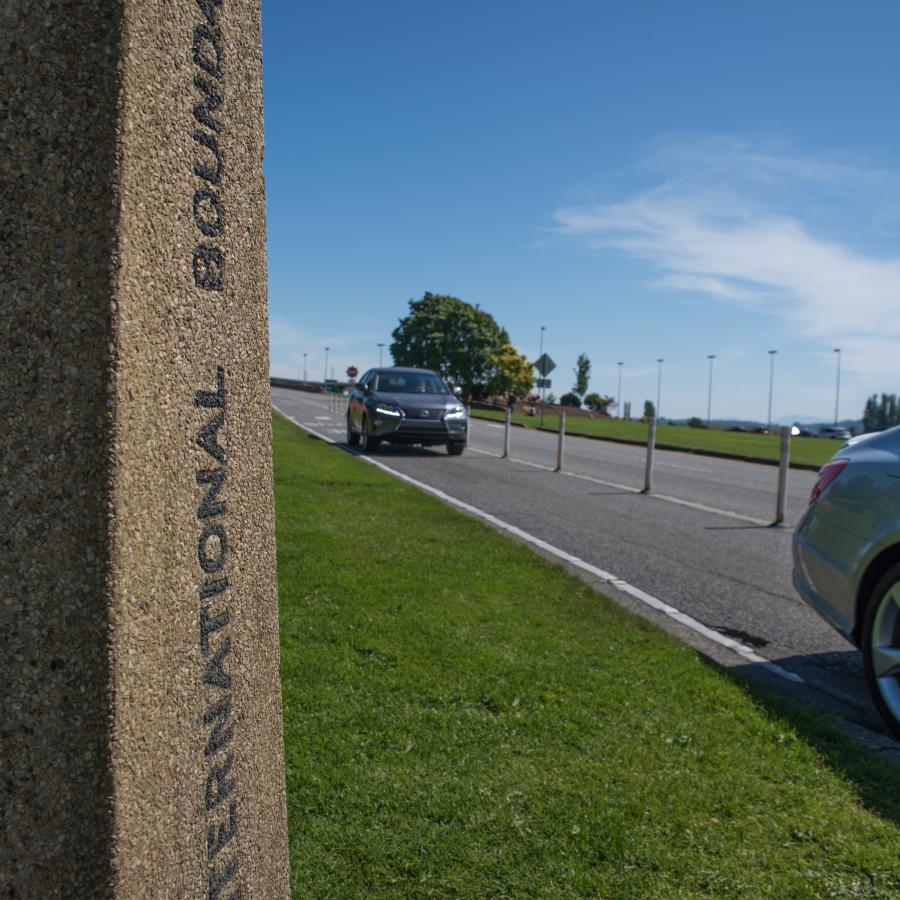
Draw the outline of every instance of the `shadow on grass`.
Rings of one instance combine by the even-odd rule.
[[[874,709],[865,724],[868,729],[877,730],[878,740],[894,752],[894,756],[860,745],[843,731],[837,717],[829,710],[813,701],[792,699],[759,682],[756,677],[755,667],[743,666],[725,670],[713,661],[703,658],[704,663],[735,683],[749,698],[771,718],[784,722],[804,743],[813,748],[825,763],[855,786],[862,805],[875,814],[900,825],[900,749],[900,743],[891,739]],[[810,663],[810,657],[796,657],[805,667]],[[779,660],[779,664],[792,669],[790,660]]]

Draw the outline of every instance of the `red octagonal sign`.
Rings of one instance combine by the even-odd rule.
[[[358,374],[358,370],[355,366],[351,366],[347,368],[346,373],[349,378],[355,378]]]

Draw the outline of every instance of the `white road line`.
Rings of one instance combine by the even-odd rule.
[[[656,499],[705,512],[762,526],[769,526],[772,521],[710,506],[698,502],[654,492],[647,495],[650,499]],[[508,461],[604,486],[631,493],[642,494],[641,490],[633,486],[607,481],[583,474],[564,470],[557,473],[553,467],[540,464],[518,458],[508,457]],[[499,458],[496,454],[470,446],[470,451],[483,455]]]
[[[390,475],[486,522],[501,530],[513,535],[590,574],[602,582],[642,602],[719,645],[789,681],[802,684],[804,680],[798,675],[757,654],[749,647],[723,635],[676,608],[631,585],[627,582],[535,536],[480,509],[394,469],[374,458],[359,454],[357,458],[378,468]],[[295,418],[284,413],[273,404],[275,410],[303,429],[329,443],[336,444],[334,440],[299,422]]]
[[[685,470],[709,474],[714,474],[712,469],[676,464],[678,463],[667,463],[659,461],[659,465],[669,468]]]

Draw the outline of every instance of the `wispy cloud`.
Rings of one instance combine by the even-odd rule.
[[[739,181],[782,186],[787,182],[798,184],[815,184],[839,191],[858,191],[862,189],[876,188],[886,180],[897,178],[896,166],[885,164],[875,158],[863,159],[843,153],[812,155],[798,150],[785,141],[769,138],[749,140],[731,136],[714,135],[697,138],[670,136],[658,138],[651,151],[639,163],[648,172],[663,172],[669,177],[700,180],[706,183],[724,176],[730,183]]]
[[[647,260],[657,272],[647,280],[661,290],[692,293],[755,308],[785,318],[804,338],[845,347],[862,375],[900,380],[900,318],[895,314],[900,300],[900,257],[881,258],[833,237],[824,237],[803,210],[786,211],[764,191],[754,191],[751,182],[765,182],[776,190],[795,191],[799,182],[815,182],[833,192],[865,183],[869,187],[888,178],[884,170],[838,161],[758,151],[738,142],[702,142],[692,155],[684,144],[655,154],[647,164],[651,170],[670,169],[657,185],[618,202],[562,208],[554,216],[561,232],[588,240],[593,246]]]

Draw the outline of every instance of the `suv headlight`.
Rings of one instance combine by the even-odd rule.
[[[444,414],[445,419],[464,419],[467,415],[467,409],[463,406],[455,406],[447,409]]]
[[[374,413],[378,415],[398,418],[402,416],[402,412],[395,408],[379,404],[375,406]]]

